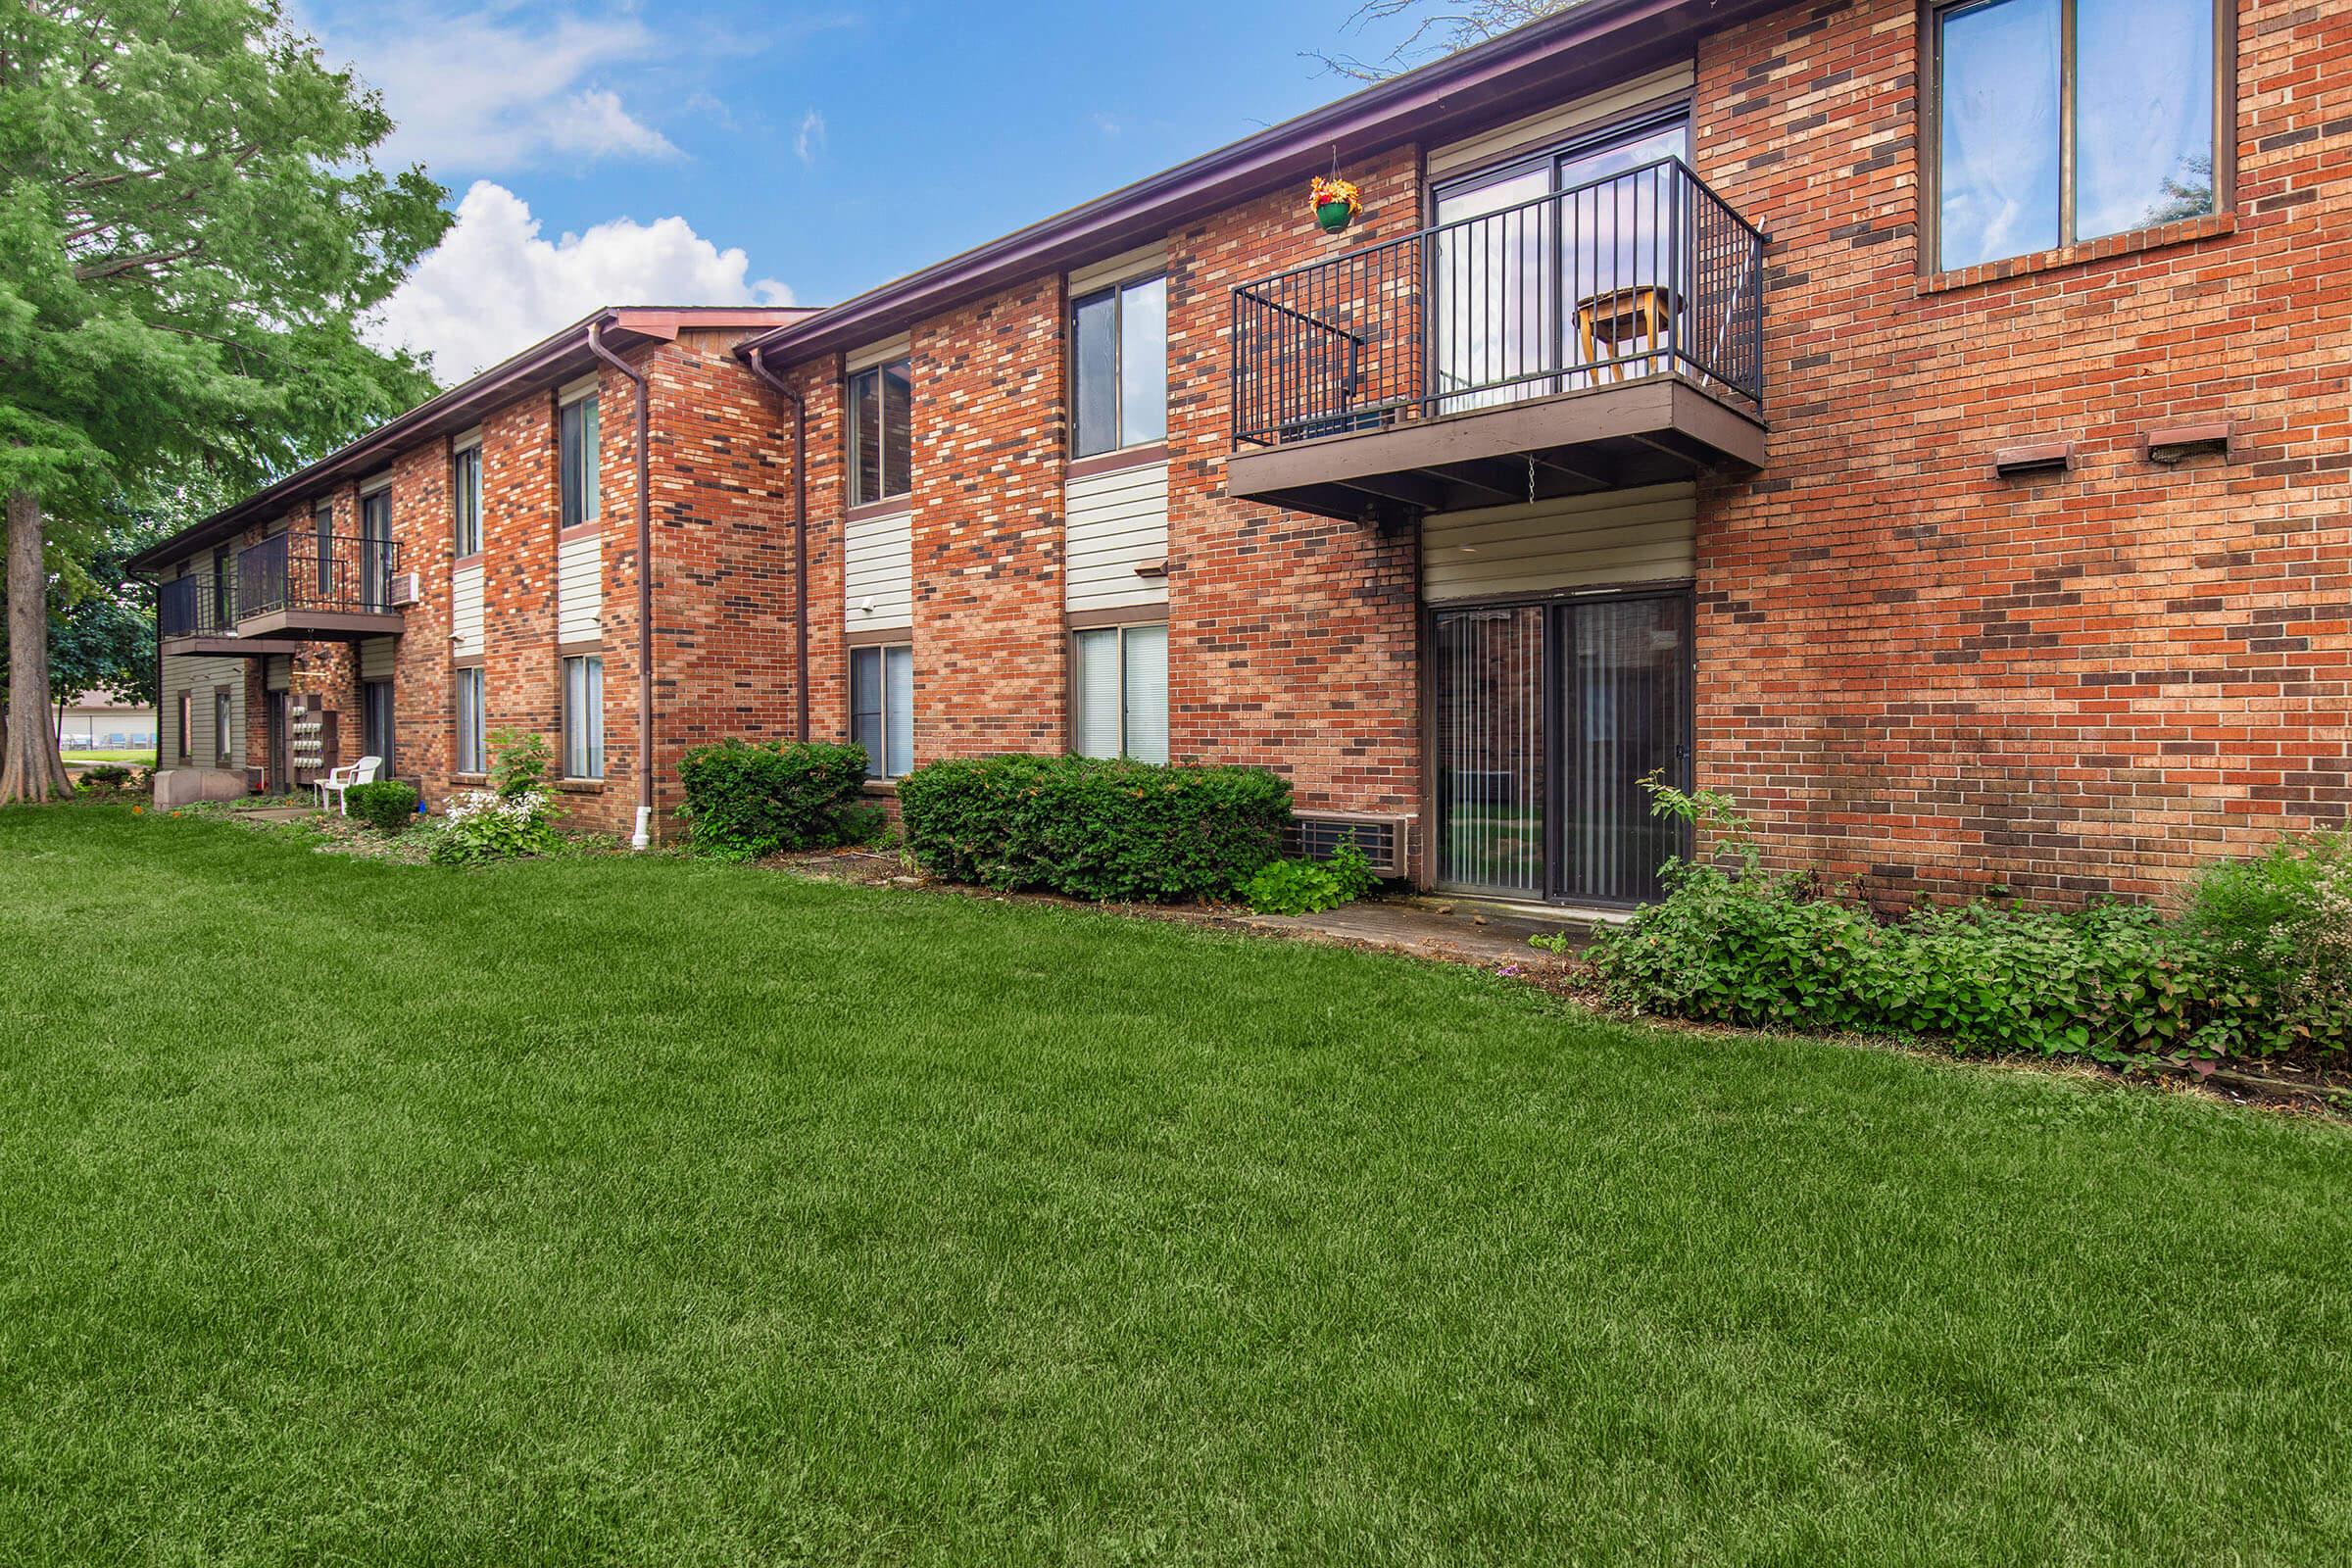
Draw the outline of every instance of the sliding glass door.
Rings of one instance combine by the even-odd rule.
[[[1446,887],[1502,897],[1614,906],[1657,898],[1659,867],[1683,846],[1679,826],[1654,816],[1642,780],[1654,776],[1686,788],[1690,780],[1690,601],[1686,593],[1597,597],[1552,604],[1439,611],[1433,627],[1439,879]]]

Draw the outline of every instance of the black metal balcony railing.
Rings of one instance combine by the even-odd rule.
[[[1751,411],[1762,408],[1762,234],[1677,159],[1669,158],[1581,186],[1348,252],[1234,290],[1232,402],[1234,442],[1264,445],[1388,425],[1645,376],[1678,372]]]
[[[321,534],[304,530],[281,533],[242,551],[237,564],[237,613],[243,618],[281,611],[392,612],[392,579],[397,569],[397,542],[385,539]]]
[[[237,611],[233,581],[227,578],[217,580],[207,573],[172,579],[160,584],[158,600],[159,634],[167,638],[199,635],[234,635]]]

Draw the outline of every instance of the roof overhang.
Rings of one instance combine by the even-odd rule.
[[[768,329],[813,313],[805,307],[617,307],[597,311],[496,366],[404,413],[319,461],[181,531],[130,560],[129,570],[147,572],[233,536],[256,521],[276,515],[343,483],[384,468],[400,450],[415,442],[470,428],[492,411],[515,398],[585,375],[599,365],[588,343],[594,326],[607,348],[624,354],[657,342],[673,341],[683,329]]]
[[[781,367],[884,338],[919,319],[1043,273],[1067,270],[1164,236],[1183,223],[1325,171],[1336,156],[1344,165],[1411,141],[1441,141],[1522,117],[1690,51],[1699,36],[1737,19],[1785,6],[1789,0],[1586,0],[1570,9],[1376,85],[745,342],[736,353]]]

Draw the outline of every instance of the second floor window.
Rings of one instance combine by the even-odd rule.
[[[481,549],[481,452],[478,444],[458,449],[452,456],[452,477],[454,547],[456,556],[462,559],[477,554]]]
[[[600,419],[597,397],[590,395],[561,405],[559,416],[559,475],[561,526],[569,527],[596,520],[601,516],[599,457],[600,443]]]
[[[2218,212],[2216,0],[1975,0],[1940,8],[1933,17],[1937,93],[1936,269],[1958,270]]]
[[[847,396],[851,506],[864,505],[909,494],[911,488],[910,442],[911,384],[909,360],[903,359],[856,372],[849,379]]]
[[[1073,302],[1074,453],[1084,457],[1165,439],[1167,404],[1166,294],[1164,277],[1153,276],[1091,294]]]

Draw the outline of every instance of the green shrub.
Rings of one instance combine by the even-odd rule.
[[[1324,911],[1357,899],[1377,885],[1379,879],[1352,839],[1342,843],[1327,860],[1288,859],[1272,861],[1259,868],[1242,889],[1244,901],[1256,912],[1291,916]]]
[[[1669,862],[1666,899],[1642,910],[1630,925],[1596,934],[1590,956],[1608,1000],[1637,1010],[1768,1028],[1885,1031],[1941,1036],[1960,1049],[2016,1049],[2116,1061],[2148,1056],[2208,1056],[2279,1049],[2264,1021],[2272,1004],[2213,938],[2144,906],[2110,905],[2064,912],[1986,904],[1919,908],[1890,923],[1796,875],[1764,870],[1744,823],[1725,798],[1658,789],[1658,809],[1707,824],[1733,863]],[[2295,952],[2324,955],[2331,938],[2316,895],[2296,906],[2314,909],[2313,934]],[[2293,973],[2312,976],[2294,995],[2327,999],[2331,973],[2316,962]],[[2216,879],[2244,894],[2241,880]]]
[[[2202,874],[2192,889],[2183,924],[2217,969],[2236,977],[2253,1001],[2243,1026],[2243,1048],[2259,1054],[2308,1047],[2336,1052],[2352,1047],[2352,828],[2284,839],[2261,857],[2216,863]]]
[[[384,780],[351,786],[344,795],[348,814],[388,835],[400,832],[414,821],[419,798],[417,791],[411,785],[396,781]]]
[[[563,841],[555,826],[557,808],[547,791],[529,791],[507,799],[492,791],[467,791],[451,795],[444,819],[434,827],[427,858],[435,864],[472,865],[518,858],[546,856],[562,851]]]
[[[122,790],[131,783],[132,773],[128,767],[118,764],[98,764],[83,769],[78,776],[78,786],[93,792],[110,793]]]
[[[943,877],[999,888],[1040,888],[1087,899],[1154,900],[1228,896],[1278,856],[1281,831],[1289,816],[1290,786],[1276,774],[1249,767],[1150,764],[1128,760],[1012,755],[933,762],[900,780],[899,795],[906,848],[920,866]]]
[[[861,800],[868,756],[861,745],[751,743],[732,738],[687,751],[678,764],[687,799],[678,815],[690,824],[690,842],[698,853],[723,859],[748,861],[776,852],[858,842],[878,831],[882,813]]]
[[[500,799],[511,800],[543,790],[554,766],[553,753],[547,738],[540,733],[502,729],[489,736],[491,762],[489,773],[492,790]]]

